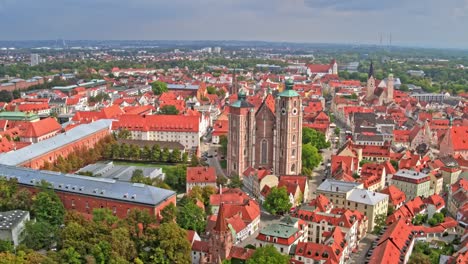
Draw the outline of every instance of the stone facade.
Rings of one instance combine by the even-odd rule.
[[[293,85],[292,81],[286,82],[286,89],[278,95],[276,99],[270,94],[267,95],[257,111],[253,105],[246,101],[246,95],[241,91],[238,95],[239,100],[231,104],[229,115],[228,150],[227,169],[228,175],[238,175],[242,178],[242,173],[249,167],[260,169],[268,170],[277,175],[295,175],[301,172],[302,164],[301,158],[302,152],[302,103],[300,95],[292,89]]]

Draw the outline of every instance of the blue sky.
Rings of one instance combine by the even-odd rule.
[[[377,44],[381,33],[386,43],[391,32],[394,44],[436,47],[449,47],[468,48],[468,0],[0,0],[0,40],[58,39],[136,39],[161,40],[165,39],[178,40],[255,40],[301,42],[352,43],[364,43]]]

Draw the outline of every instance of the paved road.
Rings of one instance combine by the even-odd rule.
[[[201,148],[202,152],[208,151],[208,156],[213,156],[212,158],[208,158],[206,162],[207,162],[210,167],[215,167],[217,175],[221,175],[225,177],[226,177],[225,173],[221,166],[217,157],[214,156],[217,154],[217,153],[219,145],[217,145],[210,143],[206,143],[204,141],[201,145],[203,146]]]
[[[356,253],[352,253],[350,259],[349,263],[352,264],[361,264],[365,263],[366,257],[369,250],[371,246],[373,241],[378,237],[372,234],[367,234],[367,236],[361,240],[358,247],[358,251]]]

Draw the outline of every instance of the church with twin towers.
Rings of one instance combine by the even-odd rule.
[[[227,161],[227,170],[228,176],[232,176],[237,175],[242,178],[243,172],[250,167],[257,169],[261,169],[270,170],[272,174],[279,175],[297,175],[301,173],[302,165],[302,100],[300,95],[293,89],[293,81],[288,79],[285,83],[285,89],[275,97],[271,93],[267,93],[258,109],[248,101],[246,95],[242,90],[238,94],[238,100],[230,105],[229,114],[228,150]]]

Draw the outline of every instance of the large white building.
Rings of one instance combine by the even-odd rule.
[[[197,115],[123,115],[118,118],[118,120],[113,122],[112,131],[129,130],[132,140],[146,140],[155,141],[178,142],[185,147],[186,151],[196,151],[200,145],[200,139],[206,131],[209,123],[209,118],[206,118],[205,115],[201,114]]]

